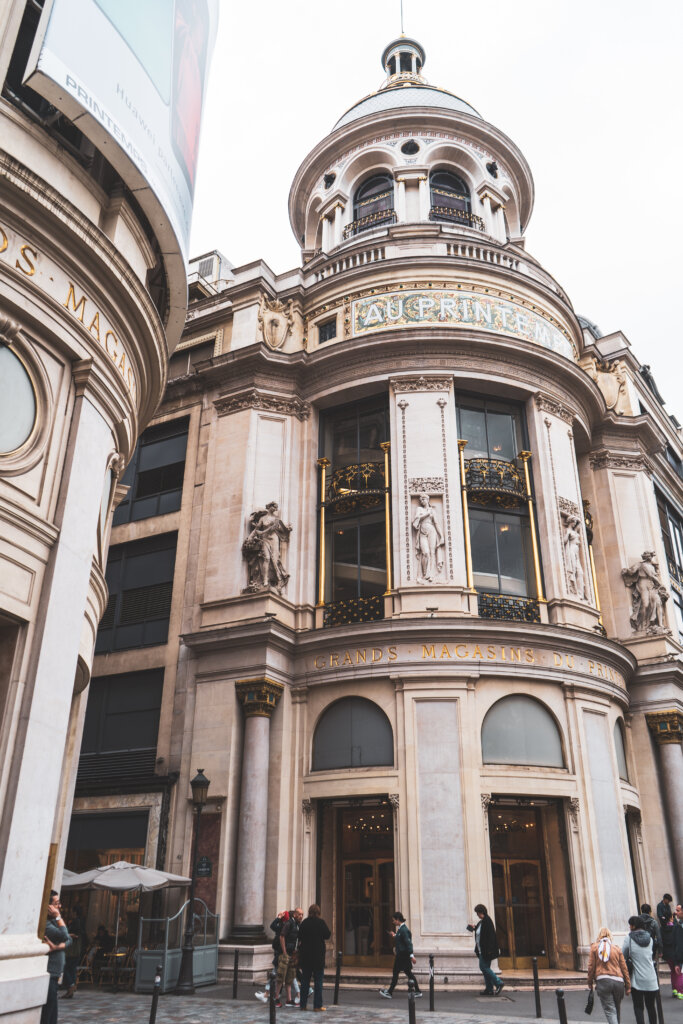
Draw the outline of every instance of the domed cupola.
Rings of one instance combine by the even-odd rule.
[[[402,36],[388,45],[382,55],[382,65],[386,72],[388,78],[381,88],[386,89],[413,83],[426,84],[425,80],[420,73],[425,61],[425,52],[421,45],[414,40]]]

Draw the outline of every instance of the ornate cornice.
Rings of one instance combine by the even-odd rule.
[[[575,415],[569,408],[557,400],[546,395],[540,394],[535,395],[535,403],[539,411],[549,413],[563,420],[569,424],[573,422]]]
[[[406,392],[437,392],[450,391],[452,384],[453,377],[439,377],[433,376],[426,377],[422,375],[418,377],[412,377],[392,378],[390,382],[395,393]]]
[[[658,745],[681,743],[683,739],[683,713],[675,709],[670,709],[662,711],[645,713],[646,721]]]
[[[262,392],[255,387],[239,393],[220,397],[213,402],[218,416],[223,416],[247,409],[255,409],[296,416],[301,421],[307,420],[310,416],[311,406],[297,397]]]
[[[601,449],[589,454],[589,462],[593,470],[598,470],[606,468],[627,469],[638,472],[647,472],[650,476],[654,470],[649,459],[641,453],[614,452],[607,449]]]
[[[245,717],[271,717],[278,703],[284,689],[284,685],[264,677],[237,681],[235,685],[236,693],[244,711]]]
[[[445,486],[443,477],[422,477],[418,478],[409,478],[409,488],[411,495],[415,495],[423,493],[438,495],[444,493]]]

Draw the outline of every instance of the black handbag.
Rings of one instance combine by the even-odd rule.
[[[626,966],[630,977],[632,977],[633,973],[633,962],[631,952],[631,938],[629,934],[629,939],[628,952],[625,957]]]
[[[588,994],[586,1006],[584,1011],[588,1016],[592,1013],[594,1006],[594,992],[591,987]]]

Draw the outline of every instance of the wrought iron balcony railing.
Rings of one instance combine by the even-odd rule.
[[[344,601],[330,602],[325,605],[323,620],[323,626],[327,627],[378,620],[384,617],[383,599],[378,595],[365,598],[348,599]]]
[[[384,224],[388,225],[396,222],[396,214],[394,210],[389,209],[387,210],[380,210],[357,219],[346,226],[343,233],[344,240],[349,238],[362,232]]]
[[[526,487],[523,471],[515,461],[481,458],[465,459],[465,479],[469,501],[474,504],[495,504],[503,508],[511,508],[521,504],[526,500]]]
[[[333,469],[329,476],[326,497],[328,511],[334,515],[345,515],[358,510],[367,510],[381,505],[385,495],[385,469],[384,462],[366,462]]]
[[[478,608],[480,617],[486,619],[511,621],[527,623],[541,623],[539,603],[536,599],[520,598],[484,592],[478,592]]]
[[[429,216],[430,220],[456,223],[475,228],[484,232],[485,227],[483,219],[477,215],[453,207],[438,205],[432,205]]]

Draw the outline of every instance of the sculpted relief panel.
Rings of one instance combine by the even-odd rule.
[[[416,568],[417,566],[416,581],[422,585],[442,581],[445,542],[440,511],[431,503],[429,494],[422,492],[418,497],[418,506],[413,508],[412,523],[414,534]]]
[[[661,580],[654,552],[646,551],[641,554],[641,560],[628,568],[622,570],[622,578],[625,586],[631,590],[632,611],[630,622],[634,631],[655,634],[668,633],[664,615],[664,606],[669,597],[668,591]]]
[[[242,554],[247,563],[248,584],[244,591],[250,594],[275,588],[281,594],[289,579],[289,574],[282,563],[283,547],[287,544],[292,527],[284,523],[280,516],[279,507],[276,502],[269,502],[264,509],[258,509],[250,515],[249,523],[250,531],[242,546]]]

